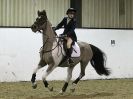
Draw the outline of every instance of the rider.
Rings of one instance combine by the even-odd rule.
[[[69,61],[69,64],[73,63],[73,60],[71,58],[72,51],[71,47],[73,42],[76,41],[77,43],[77,37],[74,30],[75,30],[76,24],[76,18],[75,20],[76,10],[73,8],[69,8],[66,13],[67,15],[67,17],[64,17],[62,21],[55,27],[55,31],[56,30],[62,27],[63,26],[64,26],[64,30],[63,34],[60,35],[66,35],[67,37],[66,36],[67,44],[67,52],[66,52],[68,63]]]

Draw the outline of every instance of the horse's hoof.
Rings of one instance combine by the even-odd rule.
[[[48,89],[51,91],[53,91],[53,87],[52,87]]]
[[[36,89],[37,88],[37,84],[35,83],[33,83],[32,86],[33,89]]]
[[[49,85],[48,87],[47,87],[49,91],[53,91],[53,87]]]
[[[59,95],[63,95],[65,93],[61,90],[59,93]]]
[[[75,89],[76,85],[77,84],[73,83],[70,89],[71,92],[75,92]]]
[[[75,92],[75,87],[74,89],[70,89],[71,92]]]

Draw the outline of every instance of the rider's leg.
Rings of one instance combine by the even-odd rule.
[[[67,37],[67,48],[70,49],[71,47],[71,45],[73,41],[70,37]]]
[[[73,41],[69,36],[67,39],[67,56],[69,64],[73,63],[73,62],[71,58],[72,51],[71,46]]]

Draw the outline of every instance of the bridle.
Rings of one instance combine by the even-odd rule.
[[[50,52],[54,50],[58,47],[58,53],[59,51],[59,46],[61,49],[61,51],[63,54],[61,45],[60,41],[61,43],[60,37],[57,37],[59,36],[55,33],[56,36],[54,37],[50,37],[45,33],[43,32],[46,32],[47,28],[47,24],[48,20],[46,20],[45,28],[41,31],[42,30],[38,30],[39,33],[40,31],[41,35],[42,33],[44,37],[45,35],[46,40],[43,44],[43,45],[40,49],[40,53],[42,50],[42,53],[46,53]],[[58,42],[56,39],[56,41],[57,45],[53,48],[50,50],[44,50],[44,49],[46,45],[49,41],[49,39],[54,39],[55,38],[59,38]]]

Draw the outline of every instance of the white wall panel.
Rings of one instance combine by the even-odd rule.
[[[33,70],[37,65],[39,61],[39,52],[40,48],[42,45],[42,35],[38,33],[38,34],[33,33],[30,28],[0,28],[0,78],[0,82],[7,81],[30,81]],[[78,40],[93,44],[94,45],[98,47],[107,54],[107,67],[110,68],[112,73],[109,77],[103,76],[99,76],[95,71],[93,67],[89,64],[88,65],[86,69],[86,74],[84,78],[82,79],[93,79],[124,78],[133,78],[133,65],[132,61],[133,57],[133,46],[131,46],[133,41],[132,36],[133,38],[133,30],[120,30],[100,29],[76,29],[76,33],[78,37]],[[63,80],[66,78],[67,72],[67,68],[57,68],[48,76],[48,80]],[[76,79],[78,76],[80,72],[80,68],[79,63],[74,69],[73,74],[73,78],[71,79]],[[47,66],[38,71],[37,76],[37,80],[41,80],[42,79],[42,75],[47,68]],[[111,40],[115,40],[115,44],[113,47],[111,44]],[[63,29],[61,29],[56,32],[59,33],[57,34],[62,33]]]

